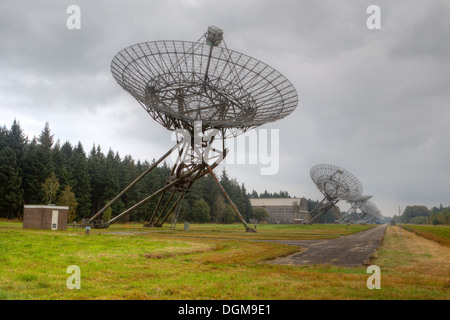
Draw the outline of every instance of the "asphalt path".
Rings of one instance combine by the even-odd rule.
[[[370,258],[381,244],[386,230],[387,225],[380,225],[373,228],[350,235],[334,239],[322,240],[267,240],[271,242],[287,244],[301,247],[307,249],[299,253],[295,253],[291,255],[270,260],[266,263],[274,264],[289,265],[334,265],[346,267],[351,267],[368,265]]]

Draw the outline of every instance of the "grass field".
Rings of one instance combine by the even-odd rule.
[[[258,233],[246,233],[241,225],[191,225],[188,233],[180,225],[176,230],[143,228],[139,225],[115,225],[108,229],[91,231],[91,236],[84,235],[84,229],[70,229],[63,231],[24,230],[20,223],[0,221],[0,299],[164,299],[256,299],[260,300],[271,299],[287,300],[300,299],[450,299],[450,249],[404,230],[400,237],[398,227],[388,226],[383,245],[372,262],[381,268],[381,289],[369,290],[366,285],[367,278],[366,267],[348,268],[329,266],[287,266],[266,264],[265,260],[298,251],[299,247],[259,241],[263,239],[313,239],[337,237],[366,229],[373,226],[311,225],[258,225]],[[70,275],[66,272],[69,265],[78,265],[81,271],[81,289],[67,289],[66,282]]]
[[[155,236],[163,235],[167,236],[186,237],[190,238],[197,237],[204,238],[254,240],[304,240],[329,239],[347,235],[373,227],[373,225],[351,225],[347,226],[335,225],[285,225],[261,224],[256,226],[257,233],[246,232],[242,224],[191,224],[189,228],[189,232],[184,232],[184,226],[179,224],[174,230],[168,228],[142,228],[142,224],[126,224],[124,225],[113,225],[107,230],[95,230],[96,233],[133,232],[151,233]],[[251,224],[250,227],[255,227]]]
[[[428,225],[422,225],[402,224],[401,227],[418,235],[434,241],[446,246],[450,248],[450,226],[446,225],[440,225],[436,226]]]

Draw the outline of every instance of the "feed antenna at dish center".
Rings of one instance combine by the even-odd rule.
[[[213,169],[226,157],[227,151],[223,142],[220,148],[211,146],[214,140],[231,138],[258,126],[284,118],[294,111],[298,103],[297,91],[288,79],[272,67],[254,58],[227,48],[223,35],[223,30],[211,25],[197,42],[168,40],[144,42],[127,47],[116,54],[111,63],[111,71],[118,84],[135,98],[154,120],[169,130],[179,133],[177,143],[140,176],[85,223],[98,228],[106,228],[117,220],[150,201],[158,198],[156,207],[151,216],[148,226],[161,227],[172,214],[172,226],[175,226],[180,210],[181,202],[195,181],[207,174],[211,175],[243,224],[247,231],[254,231],[247,223],[231,199],[214,174]],[[101,214],[165,159],[175,151],[178,156],[165,186],[108,221],[104,221],[97,219]]]

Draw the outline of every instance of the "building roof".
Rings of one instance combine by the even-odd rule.
[[[293,202],[295,202],[299,205],[301,200],[300,198],[250,198],[251,206],[280,206],[285,206],[289,207],[293,206]]]
[[[61,210],[65,210],[69,209],[69,206],[65,206],[47,205],[24,205],[24,208],[29,209],[52,209]]]

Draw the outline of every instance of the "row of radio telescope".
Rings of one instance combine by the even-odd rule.
[[[224,40],[222,29],[210,26],[197,42],[168,40],[144,42],[129,46],[116,54],[111,63],[111,71],[114,78],[121,87],[138,101],[145,111],[157,122],[169,130],[184,133],[177,143],[140,176],[89,219],[82,223],[98,228],[106,228],[119,219],[151,201],[157,201],[155,209],[150,214],[147,227],[161,227],[171,215],[173,228],[179,216],[181,203],[195,181],[207,174],[212,176],[248,232],[257,232],[250,228],[212,171],[227,155],[226,145],[212,147],[213,140],[229,139],[258,126],[284,118],[293,112],[298,103],[297,91],[289,80],[276,70],[263,62],[233,50],[228,49]],[[342,218],[344,222],[358,215],[359,208],[369,217],[376,215],[374,207],[361,194],[360,189],[354,190],[357,179],[346,181],[350,177],[344,170],[327,165],[319,165],[312,172],[313,179],[326,198],[308,217],[307,223],[312,223],[338,201],[343,199],[352,203],[352,212]],[[171,173],[164,186],[108,221],[99,219],[104,211],[114,203],[172,153],[180,155],[172,166]]]
[[[319,164],[312,167],[310,171],[311,178],[324,197],[320,203],[312,210],[307,214],[304,220],[304,224],[312,224],[318,221],[320,217],[330,210],[334,210],[338,215],[340,212],[336,205],[339,201],[344,200],[352,207],[338,219],[338,223],[375,223],[383,221],[383,217],[375,204],[370,200],[373,196],[369,195],[363,195],[363,188],[361,182],[353,175],[349,172],[339,167],[328,164]]]

